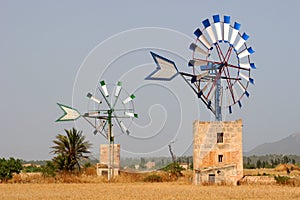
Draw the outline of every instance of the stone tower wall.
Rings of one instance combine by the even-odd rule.
[[[194,130],[194,179],[196,184],[207,182],[213,180],[216,182],[230,182],[235,185],[243,176],[243,165],[242,142],[242,120],[218,122],[216,121],[211,122],[195,121],[193,125]],[[217,137],[218,133],[223,133],[223,138],[222,142],[217,142]],[[209,176],[214,176],[213,179],[209,179]]]

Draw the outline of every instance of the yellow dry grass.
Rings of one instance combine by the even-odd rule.
[[[300,199],[300,188],[298,187],[281,186],[275,185],[253,186],[254,185],[248,186],[244,185],[235,187],[233,186],[197,186],[189,184],[177,182],[159,183],[143,183],[105,183],[65,184],[0,184],[0,199],[4,199],[8,200],[13,199],[27,200],[36,199],[88,199],[129,200],[138,199],[149,200],[153,200],[157,199],[161,200],[186,199],[267,199]]]

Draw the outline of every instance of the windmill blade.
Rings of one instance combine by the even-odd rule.
[[[129,112],[124,112],[125,115],[133,118],[134,116],[134,118],[138,118],[138,114]]]
[[[229,31],[230,27],[230,16],[224,16],[223,31],[224,31],[223,34],[223,38],[224,42],[228,42]]]
[[[120,93],[122,86],[122,82],[118,81],[117,86],[115,93],[115,97],[118,97]]]
[[[217,69],[222,65],[220,64],[215,63],[211,62],[208,62],[207,65],[204,65],[200,66],[200,69],[203,71]]]
[[[87,96],[88,98],[97,103],[100,104],[102,103],[102,101],[93,96],[91,93],[88,93]]]
[[[106,85],[104,80],[99,82],[101,83],[100,84],[103,92],[106,97],[110,96],[109,95]]]
[[[108,121],[106,119],[104,125],[102,121],[101,120],[101,124],[95,129],[94,134],[95,135],[99,132],[101,134],[105,134],[103,132],[106,126]],[[102,129],[102,130],[99,129],[103,128]]]
[[[241,109],[242,107],[242,105],[240,100],[238,100],[238,104]]]
[[[232,107],[230,106],[228,106],[229,110],[229,114],[232,114]]]
[[[209,19],[204,19],[206,20],[202,21],[203,26],[204,24],[205,29],[209,36],[213,44],[215,44],[217,42],[211,26]]]
[[[245,95],[249,98],[250,94],[246,91],[246,89],[239,80],[238,82],[237,80],[237,83]]]
[[[207,50],[206,51],[204,50],[194,43],[191,43],[190,47],[188,48],[191,50],[195,52],[197,52],[207,57],[209,56],[209,54]]]
[[[211,85],[212,81],[212,79],[209,79],[209,80],[206,85],[205,85],[201,91],[203,94],[205,92],[209,85]]]
[[[57,122],[66,121],[70,121],[77,120],[80,116],[81,118],[81,114],[74,108],[58,103],[56,104],[62,109],[64,113],[60,118],[55,121]]]
[[[243,34],[240,38],[236,45],[234,46],[234,50],[237,52],[246,41],[247,39],[248,41],[249,36],[245,33],[243,33]]]
[[[216,29],[217,37],[218,41],[221,42],[222,40],[222,31],[221,27],[220,16],[218,15],[214,15],[213,17],[215,29]]]
[[[135,98],[135,95],[133,94],[131,95],[124,100],[123,101],[122,103],[125,104],[129,103],[131,101]]]
[[[253,68],[251,69],[256,69],[256,67],[254,63],[241,63],[240,62],[239,67],[249,69]]]
[[[242,25],[236,22],[234,24],[234,28],[233,26],[231,37],[229,42],[232,46],[233,45],[235,41],[241,26]]]
[[[252,48],[252,47],[247,48],[249,49],[245,49],[239,53],[238,54],[238,58],[242,58],[249,55],[253,54],[255,52]]]
[[[198,66],[207,65],[208,63],[208,61],[202,60],[190,60],[188,64],[188,66]]]
[[[246,90],[245,88],[240,81],[237,81],[237,83],[243,92],[247,91]]]
[[[207,71],[205,72],[200,74],[196,76],[193,76],[191,80],[191,83],[193,83],[200,80],[201,79],[209,75],[209,71]]]
[[[88,120],[89,119],[83,116],[83,120],[84,118],[92,127],[96,129],[97,128],[93,123]],[[108,139],[107,138],[107,137],[103,132],[99,132],[100,134],[104,136],[104,138]]]
[[[199,28],[195,30],[194,33],[197,37],[200,42],[209,50],[212,50],[212,46],[208,41],[201,31],[200,30]]]
[[[250,78],[250,77],[245,75],[240,72],[239,75],[244,79],[247,81],[248,81],[253,84],[254,84],[254,79]]]
[[[127,128],[123,122],[121,120],[120,123],[119,123],[121,128],[124,133],[130,134],[129,130]]]
[[[211,101],[214,97],[215,96],[216,86],[217,85],[212,85],[212,88],[208,94],[207,98]]]
[[[158,80],[169,81],[176,77],[179,73],[177,68],[174,62],[170,60],[152,52],[150,52],[157,66],[156,70],[149,75],[149,76],[144,79],[149,80]]]

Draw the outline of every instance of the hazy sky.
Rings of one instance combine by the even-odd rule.
[[[15,157],[29,160],[34,159],[49,159],[53,156],[49,152],[55,135],[75,126],[82,131],[94,145],[93,154],[97,156],[100,143],[105,143],[104,138],[92,135],[93,131],[82,118],[77,122],[55,123],[56,119],[63,114],[56,104],[58,102],[73,106],[84,113],[89,104],[85,94],[94,91],[98,81],[102,79],[113,83],[121,79],[127,91],[136,93],[135,107],[140,117],[131,126],[132,136],[119,136],[116,140],[122,145],[123,155],[138,155],[145,156],[162,155],[169,156],[167,146],[171,141],[175,141],[173,148],[177,155],[186,155],[192,141],[192,120],[211,120],[210,114],[183,81],[178,77],[171,82],[147,82],[142,79],[156,68],[148,51],[155,49],[172,57],[182,71],[186,70],[186,60],[190,59],[191,53],[188,49],[189,43],[194,41],[193,31],[201,25],[201,21],[215,14],[230,15],[233,21],[237,21],[242,24],[242,30],[250,35],[248,43],[256,51],[252,58],[258,68],[252,73],[256,86],[250,86],[251,99],[243,99],[243,109],[230,116],[226,116],[227,120],[243,119],[244,126],[243,133],[244,151],[248,151],[260,144],[278,140],[300,130],[299,116],[300,108],[299,77],[300,69],[296,61],[299,57],[299,11],[300,5],[299,1],[252,0],[247,2],[230,0],[184,1],[30,1],[0,0],[0,61],[1,113],[0,120],[1,126],[0,157]],[[115,126],[116,136],[121,134]]]

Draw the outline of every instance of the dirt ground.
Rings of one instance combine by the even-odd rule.
[[[157,199],[161,200],[186,199],[265,199],[300,199],[300,188],[296,187],[275,185],[253,185],[231,186],[198,186],[176,182],[168,183],[103,183],[63,184],[0,184],[0,199],[8,200],[13,199],[27,200],[32,199],[95,199],[130,200],[134,199],[153,200]]]

